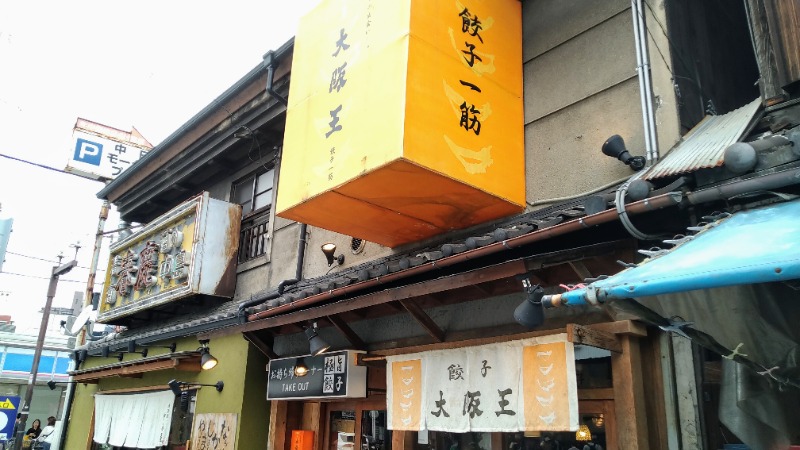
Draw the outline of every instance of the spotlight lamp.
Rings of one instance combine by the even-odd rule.
[[[190,382],[180,381],[173,379],[168,382],[168,385],[171,391],[177,396],[181,396],[184,391],[185,391],[184,387],[191,386],[205,386],[214,387],[218,392],[222,392],[224,385],[224,381],[219,381],[214,384],[203,384]]]
[[[57,382],[53,380],[49,380],[46,384],[50,390],[55,390],[58,384],[62,384],[66,385],[73,384],[77,384],[77,382],[71,381],[61,382]]]
[[[208,345],[209,340],[200,340],[201,347],[197,350],[200,351],[201,357],[200,363],[203,370],[208,370],[212,369],[218,365],[218,361],[210,352]]]
[[[544,295],[544,289],[538,285],[532,285],[529,279],[523,279],[522,281],[526,297],[524,301],[514,310],[514,319],[519,323],[529,329],[534,329],[542,325],[544,321],[544,310],[542,304],[542,298]]]
[[[618,135],[612,135],[602,146],[602,152],[606,155],[618,159],[625,164],[629,166],[632,170],[637,171],[641,170],[644,168],[646,161],[644,157],[640,156],[632,156],[626,148],[623,138]]]
[[[309,342],[310,353],[312,356],[316,356],[322,354],[330,348],[330,345],[318,336],[317,330],[317,326],[316,322],[315,322],[305,329],[305,333],[307,338]]]
[[[329,267],[333,265],[334,260],[341,266],[344,262],[344,253],[334,256],[336,251],[336,245],[332,243],[326,243],[321,246],[321,249],[325,256]]]

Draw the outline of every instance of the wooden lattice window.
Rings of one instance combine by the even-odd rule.
[[[232,201],[241,205],[243,209],[243,218],[240,230],[240,244],[237,262],[242,263],[266,254],[269,242],[269,233],[270,213],[272,204],[274,177],[274,169],[257,171],[233,184]]]

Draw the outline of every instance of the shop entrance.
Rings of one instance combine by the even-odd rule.
[[[391,430],[387,429],[386,403],[384,398],[380,400],[366,400],[362,401],[327,403],[325,415],[326,421],[323,448],[327,450],[391,450]]]

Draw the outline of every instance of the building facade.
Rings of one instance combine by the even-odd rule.
[[[605,285],[670,253],[663,240],[677,244],[673,254],[697,271],[717,269],[691,257],[688,232],[714,237],[723,220],[739,221],[750,210],[791,205],[797,190],[797,69],[791,29],[780,25],[799,12],[781,1],[752,1],[732,8],[719,2],[606,2],[498,1],[493,10],[476,2],[426,9],[417,1],[356,5],[355,13],[324,22],[336,9],[324,4],[307,18],[296,39],[271,52],[248,74],[99,193],[118,208],[124,220],[148,224],[114,247],[98,320],[128,328],[77,350],[76,388],[65,448],[198,448],[411,449],[504,449],[597,444],[608,449],[719,448],[725,438],[757,445],[797,443],[790,416],[775,408],[781,423],[753,438],[729,398],[732,374],[776,383],[761,394],[796,385],[790,354],[797,340],[769,314],[758,317],[724,316],[740,333],[725,337],[719,314],[708,307],[732,296],[717,289],[760,289],[778,299],[790,296],[794,270],[783,264],[777,278],[756,278],[744,264],[724,283],[683,285],[662,268],[669,290],[615,298]],[[130,412],[153,400],[159,436],[129,422]],[[747,354],[752,343],[743,337],[754,324],[775,335],[771,351]],[[689,292],[680,312],[671,310],[670,296]],[[744,311],[758,294],[737,294]],[[202,370],[212,354],[218,363],[214,369]],[[485,180],[497,166],[501,181]],[[748,142],[746,149],[727,152],[727,147]],[[769,266],[781,255],[764,255]]]

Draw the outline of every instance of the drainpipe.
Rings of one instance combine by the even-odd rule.
[[[64,408],[62,412],[61,419],[62,424],[61,429],[61,435],[59,441],[59,448],[64,450],[68,428],[67,424],[69,419],[74,398],[74,393],[76,384],[70,376],[70,382],[67,387],[66,398]],[[70,362],[70,371],[77,369],[77,355],[74,360]]]
[[[637,71],[639,79],[639,86],[644,128],[646,153],[646,169],[657,162],[659,157],[651,81],[649,55],[647,47],[647,39],[646,28],[644,20],[643,0],[631,0],[637,63]]]
[[[274,71],[276,63],[274,56],[274,51],[268,51],[263,57],[263,64],[267,70],[267,77],[266,92],[272,97],[284,105],[288,107],[288,100],[275,91],[273,86],[274,78]]]
[[[297,283],[302,279],[305,250],[307,238],[307,224],[301,222],[300,227],[300,234],[298,244],[298,254],[295,277],[292,279],[287,279],[280,282],[277,288],[262,295],[251,299],[240,304],[237,311],[237,317],[242,317],[246,322],[246,317],[242,314],[245,309],[250,307],[259,305],[267,301],[280,297],[284,292],[286,288]]]

